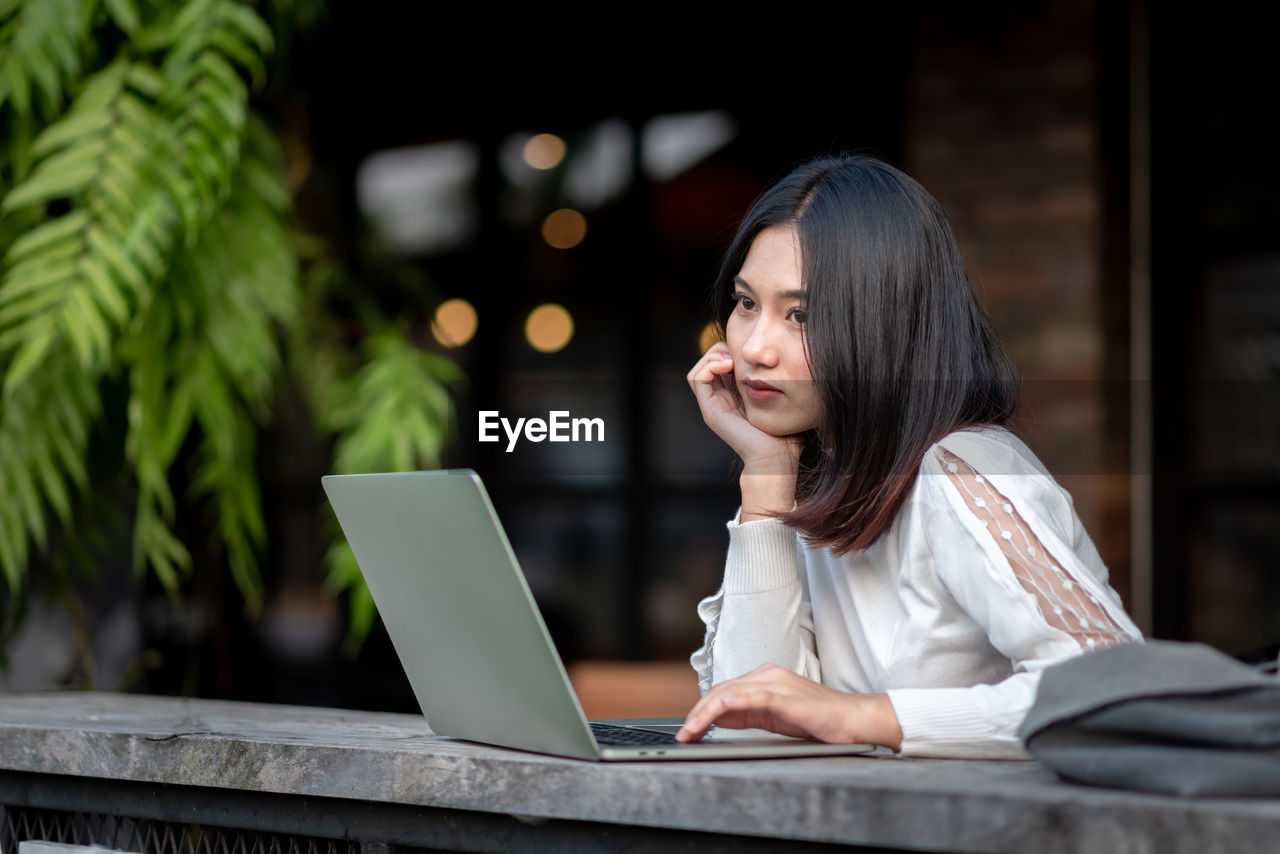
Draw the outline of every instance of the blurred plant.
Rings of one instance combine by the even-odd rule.
[[[335,472],[401,469],[436,464],[449,410],[445,382],[458,376],[451,362],[420,351],[380,316],[363,317],[364,345],[352,347],[324,310],[341,279],[314,249],[310,275],[300,279],[300,243],[289,227],[291,198],[282,181],[282,155],[275,135],[250,107],[250,84],[261,85],[274,33],[254,7],[240,0],[0,0],[0,563],[10,611],[17,613],[33,574],[55,555],[72,553],[85,532],[80,518],[101,485],[90,474],[90,441],[103,423],[125,423],[119,454],[134,486],[132,557],[138,573],[149,571],[174,595],[193,564],[191,549],[173,530],[180,500],[211,513],[212,552],[221,556],[251,612],[261,604],[263,585],[258,563],[266,534],[255,463],[255,444],[279,382],[290,369],[309,398],[320,429],[336,437]],[[329,552],[333,590],[352,588],[353,631],[366,632],[374,613],[348,550],[339,542]],[[314,14],[314,4],[279,1],[269,12],[277,23],[290,13]]]

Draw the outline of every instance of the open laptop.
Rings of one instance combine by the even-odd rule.
[[[874,751],[872,744],[834,745],[780,736],[743,738],[733,730],[715,730],[699,743],[675,743],[673,722],[629,721],[627,727],[592,726],[586,719],[480,478],[473,470],[330,476],[321,479],[431,730],[437,734],[542,753],[593,760],[715,759],[852,754]],[[639,743],[615,744],[619,737]]]

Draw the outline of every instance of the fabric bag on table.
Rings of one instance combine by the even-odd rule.
[[[1105,648],[1052,666],[1043,673],[1035,701],[1018,732],[1031,754],[1063,777],[1074,782],[1181,795],[1280,796],[1280,681],[1202,644],[1149,641]]]

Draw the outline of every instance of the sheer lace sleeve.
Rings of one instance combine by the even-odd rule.
[[[1008,658],[1011,674],[1000,682],[962,687],[891,688],[887,691],[903,732],[902,755],[984,758],[1027,758],[1016,731],[1033,702],[1043,670],[1066,658],[1120,642],[1141,642],[1142,637],[1106,580],[1106,570],[1073,511],[1068,495],[1049,476],[1019,454],[1008,453],[1009,443],[965,434],[951,437],[952,446],[935,445],[925,463],[928,517],[923,528],[935,577],[963,612],[984,632],[993,648]]]
[[[1131,633],[1111,616],[1103,602],[1077,578],[1073,578],[1049,552],[1013,504],[986,479],[959,457],[939,446],[935,448],[935,454],[945,473],[961,494],[967,507],[988,531],[1003,554],[1019,585],[1033,598],[1041,616],[1048,625],[1071,636],[1084,651],[1132,639]]]

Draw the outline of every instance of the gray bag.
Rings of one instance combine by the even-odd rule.
[[[1031,754],[1068,780],[1087,784],[1183,795],[1280,795],[1280,682],[1205,645],[1152,641],[1113,646],[1054,665],[1043,673],[1035,701],[1018,732]]]

